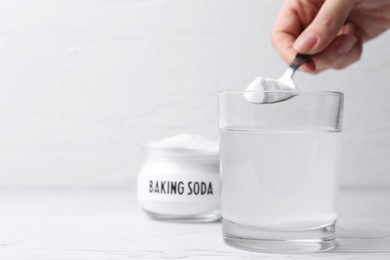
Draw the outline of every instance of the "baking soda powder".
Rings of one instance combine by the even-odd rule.
[[[141,207],[145,212],[153,218],[163,220],[200,221],[211,221],[219,219],[220,195],[220,187],[218,149],[218,144],[202,137],[186,134],[182,134],[159,141],[151,144],[146,147],[146,155],[145,162],[141,168],[138,178],[138,200]]]

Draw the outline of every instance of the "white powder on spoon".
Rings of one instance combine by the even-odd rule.
[[[278,82],[277,80],[260,76],[248,85],[245,91],[244,96],[246,100],[252,103],[261,104],[266,104],[280,102],[288,99],[296,95],[295,93],[286,93],[286,91],[292,91],[291,87],[286,86]]]

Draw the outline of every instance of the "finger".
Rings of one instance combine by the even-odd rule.
[[[350,0],[327,0],[321,7],[318,13],[312,22],[297,39],[292,47],[297,51],[306,54],[315,54],[321,52],[330,45],[333,41],[341,29],[354,5],[354,1]]]
[[[345,35],[341,35],[337,36],[333,42],[329,46],[329,47],[313,57],[313,61],[315,65],[315,73],[323,71],[327,69],[336,67],[344,61],[354,47],[358,40],[356,36],[349,34]]]
[[[382,7],[380,11],[373,12],[369,15],[364,15],[358,10],[353,10],[349,17],[356,25],[357,29],[355,34],[364,42],[365,42],[374,38],[386,31],[390,28],[390,3],[386,6]],[[366,28],[363,30],[360,28]],[[375,13],[378,14],[380,15],[375,15]]]
[[[354,34],[355,32],[355,28],[357,27],[353,24],[351,23],[347,23],[343,25],[338,34],[338,35],[347,34]]]
[[[287,63],[291,62],[296,54],[296,50],[292,48],[293,44],[297,38],[304,28],[297,14],[290,5],[291,1],[285,1],[276,19],[275,25],[272,34],[272,43],[274,47],[277,51],[283,60]]]
[[[308,61],[299,67],[299,70],[302,71],[313,74],[316,73],[316,66],[313,60],[309,60],[311,61]]]
[[[343,60],[335,66],[334,65],[334,69],[341,70],[339,69],[343,69],[356,62],[359,60],[362,54],[362,50],[363,46],[362,47],[362,42],[358,40],[358,41],[350,51],[345,55]]]

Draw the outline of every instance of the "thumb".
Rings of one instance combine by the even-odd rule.
[[[315,54],[320,52],[326,48],[335,38],[341,29],[354,5],[355,1],[353,0],[326,0],[321,7],[315,18],[311,23],[300,35],[293,44],[293,48],[300,53],[307,54]]]

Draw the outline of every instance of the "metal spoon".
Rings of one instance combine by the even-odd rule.
[[[311,55],[297,54],[294,59],[281,77],[276,80],[267,78],[259,77],[254,80],[248,87],[244,96],[249,102],[263,104],[268,104],[275,103],[287,100],[297,95],[297,88],[293,80],[294,73],[300,66],[311,59],[312,57]],[[290,91],[293,93],[288,93]]]
[[[303,64],[311,59],[312,57],[311,55],[307,55],[301,54],[298,53],[290,64],[289,66],[284,73],[280,78],[276,80],[278,83],[292,90],[296,90],[297,88],[293,80],[293,77],[296,70]]]

